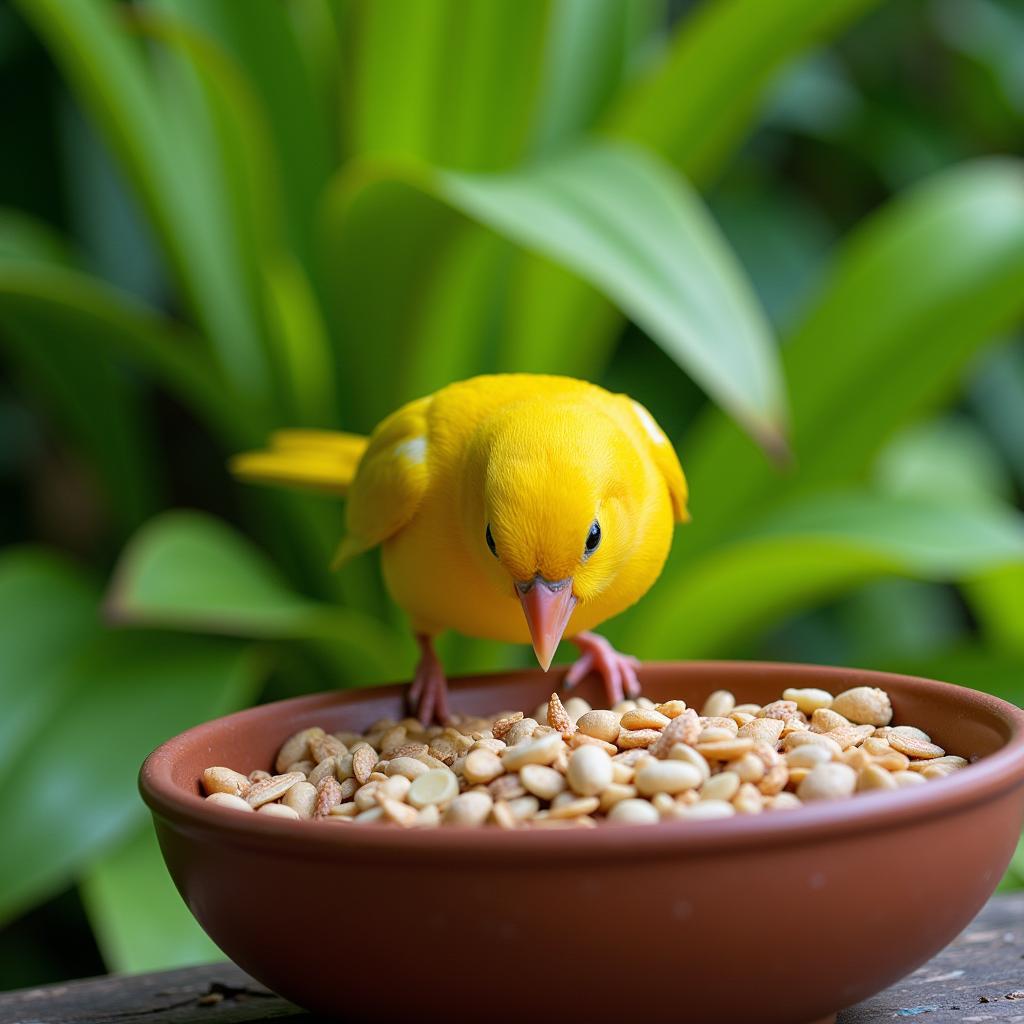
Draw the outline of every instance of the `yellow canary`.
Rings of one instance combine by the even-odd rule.
[[[674,523],[687,520],[687,485],[675,451],[648,411],[632,399],[571,378],[521,374],[483,376],[456,383],[404,406],[383,420],[369,439],[331,432],[287,431],[274,436],[269,450],[236,456],[232,471],[242,479],[318,489],[347,496],[347,531],[336,556],[336,566],[370,548],[381,546],[384,578],[392,598],[408,614],[422,651],[410,696],[422,720],[447,719],[446,681],[431,640],[448,628],[476,637],[531,643],[545,671],[564,634],[583,652],[564,680],[569,688],[591,671],[600,673],[612,702],[639,693],[635,659],[620,654],[591,629],[635,603],[657,579],[669,551]]]

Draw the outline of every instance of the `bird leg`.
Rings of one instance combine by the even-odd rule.
[[[569,669],[564,680],[564,689],[571,689],[593,670],[602,678],[611,707],[627,697],[634,698],[640,694],[641,689],[636,670],[640,664],[637,658],[617,652],[609,641],[594,632],[581,632],[570,639],[581,650],[581,656]]]
[[[409,705],[412,713],[425,725],[435,721],[441,724],[446,724],[449,718],[447,702],[447,682],[443,668],[434,650],[431,636],[424,634],[417,634],[416,639],[421,651],[421,655],[408,696]]]

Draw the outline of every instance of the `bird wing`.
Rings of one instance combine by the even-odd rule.
[[[272,485],[283,485],[293,488],[343,496],[347,493],[369,442],[366,437],[338,432],[310,430],[288,430],[273,433],[268,449],[239,454],[230,459],[229,466],[233,475],[244,481]]]
[[[688,485],[677,455],[672,445],[651,414],[643,405],[627,396],[622,396],[627,402],[633,420],[641,427],[645,445],[667,485],[672,505],[674,517],[677,522],[688,522],[690,518],[687,508],[688,496]]]
[[[356,555],[378,545],[396,533],[411,520],[419,505],[429,481],[427,457],[428,453],[427,410],[433,398],[427,397],[407,404],[385,419],[373,433],[349,490],[347,509],[347,533],[335,556],[333,567],[337,568]]]

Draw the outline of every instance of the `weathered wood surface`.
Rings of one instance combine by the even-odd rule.
[[[147,975],[101,978],[0,994],[0,1024],[201,1024],[231,1024],[270,1020],[310,1024],[316,1019],[265,989],[231,964],[217,964]],[[1024,896],[994,898],[965,932],[951,945],[922,968],[879,995],[839,1015],[838,1024],[869,1024],[905,1020],[927,1024],[1024,1024]]]

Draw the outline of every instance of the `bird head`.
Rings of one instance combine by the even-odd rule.
[[[473,552],[501,593],[520,602],[540,665],[547,670],[576,606],[594,599],[612,584],[634,549],[638,504],[650,499],[638,453],[612,419],[592,408],[554,408],[538,398],[510,406],[486,425],[478,435],[464,483],[466,520]]]

